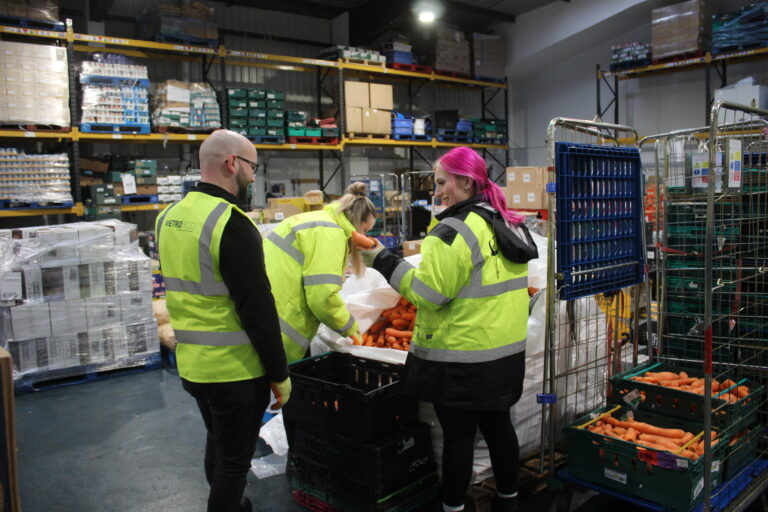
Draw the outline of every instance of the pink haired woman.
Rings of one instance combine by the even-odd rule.
[[[525,350],[529,300],[527,288],[527,261],[537,257],[537,249],[519,214],[507,210],[503,191],[488,178],[484,160],[470,148],[458,147],[443,155],[434,165],[437,196],[447,208],[435,218],[439,221],[422,242],[422,261],[418,269],[380,247],[363,252],[363,261],[383,274],[398,293],[419,307],[409,352],[401,380],[405,393],[433,404],[444,433],[442,497],[444,511],[461,511],[472,474],[475,434],[478,427],[487,442],[498,491],[493,510],[499,512],[516,511],[518,507],[517,492],[519,448],[509,409],[520,399],[525,369]]]

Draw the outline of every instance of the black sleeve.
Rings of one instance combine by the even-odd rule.
[[[231,217],[223,231],[220,248],[220,272],[232,298],[243,328],[249,337],[265,368],[266,376],[273,382],[279,382],[288,377],[287,359],[282,342],[278,316],[269,281],[266,274],[261,236],[251,221],[237,211],[233,211]]]

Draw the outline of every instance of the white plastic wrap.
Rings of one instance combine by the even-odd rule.
[[[56,154],[26,154],[22,151],[15,148],[0,148],[0,199],[4,199],[24,203],[33,203],[40,204],[48,202],[64,203],[72,201],[70,181],[70,163],[68,154],[64,153]]]
[[[152,312],[152,285],[151,262],[138,247],[135,225],[113,220],[99,221],[6,230],[0,230],[0,299],[0,342],[13,356],[15,380],[34,382],[123,367],[144,365],[160,357],[157,325]]]

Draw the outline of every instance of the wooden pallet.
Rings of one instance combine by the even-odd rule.
[[[434,74],[459,79],[470,79],[470,76],[467,74],[456,72],[444,70],[434,70]]]
[[[394,62],[394,63],[389,64],[389,67],[393,69],[398,70],[408,71],[421,73],[428,74],[432,72],[432,68],[428,66],[419,65]]]
[[[187,128],[183,127],[161,126],[153,126],[157,133],[165,134],[166,133],[173,133],[206,134],[211,133],[216,129],[212,128]]]
[[[354,64],[366,65],[370,66],[379,67],[383,69],[386,68],[386,62],[373,61],[365,59],[345,58],[340,58],[341,62],[345,63]]]
[[[673,63],[680,62],[692,59],[696,59],[701,58],[705,56],[705,52],[702,50],[699,51],[691,52],[683,54],[666,57],[658,59],[654,58],[651,60],[654,65],[658,64]]]
[[[388,140],[391,138],[390,134],[371,134],[359,133],[350,132],[346,135],[350,139],[379,139]]]
[[[339,141],[338,137],[308,136],[289,136],[287,141],[291,144],[301,144],[336,145]]]
[[[1,122],[0,125],[0,130],[17,130],[21,132],[26,131],[52,132],[61,133],[71,132],[70,126],[49,125],[22,123]]]

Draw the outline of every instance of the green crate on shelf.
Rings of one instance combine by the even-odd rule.
[[[319,128],[307,128],[306,131],[306,135],[309,137],[321,137],[322,135],[322,130]]]
[[[250,126],[247,131],[247,134],[253,136],[266,136],[268,135],[267,130],[267,128],[261,128]]]
[[[649,449],[633,443],[595,434],[584,428],[576,428],[591,421],[597,415],[610,410],[613,406],[607,406],[580,418],[565,429],[569,473],[573,476],[623,493],[650,501],[676,512],[688,512],[703,499],[704,457],[694,461],[670,453]],[[638,411],[633,414],[636,420],[664,428],[679,428],[697,435],[702,429],[702,422],[690,422]],[[712,450],[713,455],[712,488],[716,488],[722,480],[722,462],[725,458],[729,436],[725,432]],[[622,418],[629,408],[622,407],[612,414],[614,418]]]
[[[268,111],[264,110],[253,109],[249,109],[248,113],[249,117],[250,118],[267,119]]]
[[[285,111],[281,110],[268,110],[267,113],[267,117],[270,119],[277,120],[281,120],[281,121],[285,119]]]
[[[232,118],[247,118],[248,116],[248,110],[245,108],[230,108],[229,111],[229,117]]]
[[[266,99],[266,91],[262,89],[249,89],[248,92],[248,98],[250,99],[254,99],[261,100]]]
[[[286,122],[286,127],[291,128],[305,128],[306,126],[304,122],[302,121],[288,121],[290,122]]]
[[[284,136],[285,132],[283,128],[267,128],[266,131],[267,131],[266,135],[269,136]]]
[[[266,92],[265,90],[267,100],[284,100],[286,94],[282,91],[274,90],[267,90]]]
[[[264,118],[255,118],[249,117],[248,120],[248,124],[249,126],[260,127],[266,127],[267,125],[267,120]]]
[[[237,99],[244,99],[248,97],[248,89],[228,89],[227,93],[230,100]]]
[[[327,137],[338,137],[339,135],[339,129],[337,128],[321,128],[322,136]]]
[[[245,129],[248,127],[248,123],[247,119],[243,118],[241,119],[230,119],[229,123],[230,129]]]
[[[283,121],[280,119],[267,119],[266,122],[268,127],[275,127],[282,128],[283,126]]]
[[[266,108],[270,110],[283,110],[284,106],[284,102],[281,100],[267,100],[267,103]]]
[[[265,100],[261,100],[249,99],[248,102],[248,108],[253,109],[265,109],[267,105],[267,101]]]
[[[230,98],[229,101],[229,107],[230,109],[241,108],[247,108],[248,106],[248,100],[243,98],[244,99],[240,99]]]
[[[301,137],[306,135],[306,130],[303,128],[287,128],[286,131],[287,132],[287,136],[292,137]]]
[[[301,111],[285,111],[285,117],[287,121],[301,121],[302,123],[306,120],[306,116],[305,112]]]

